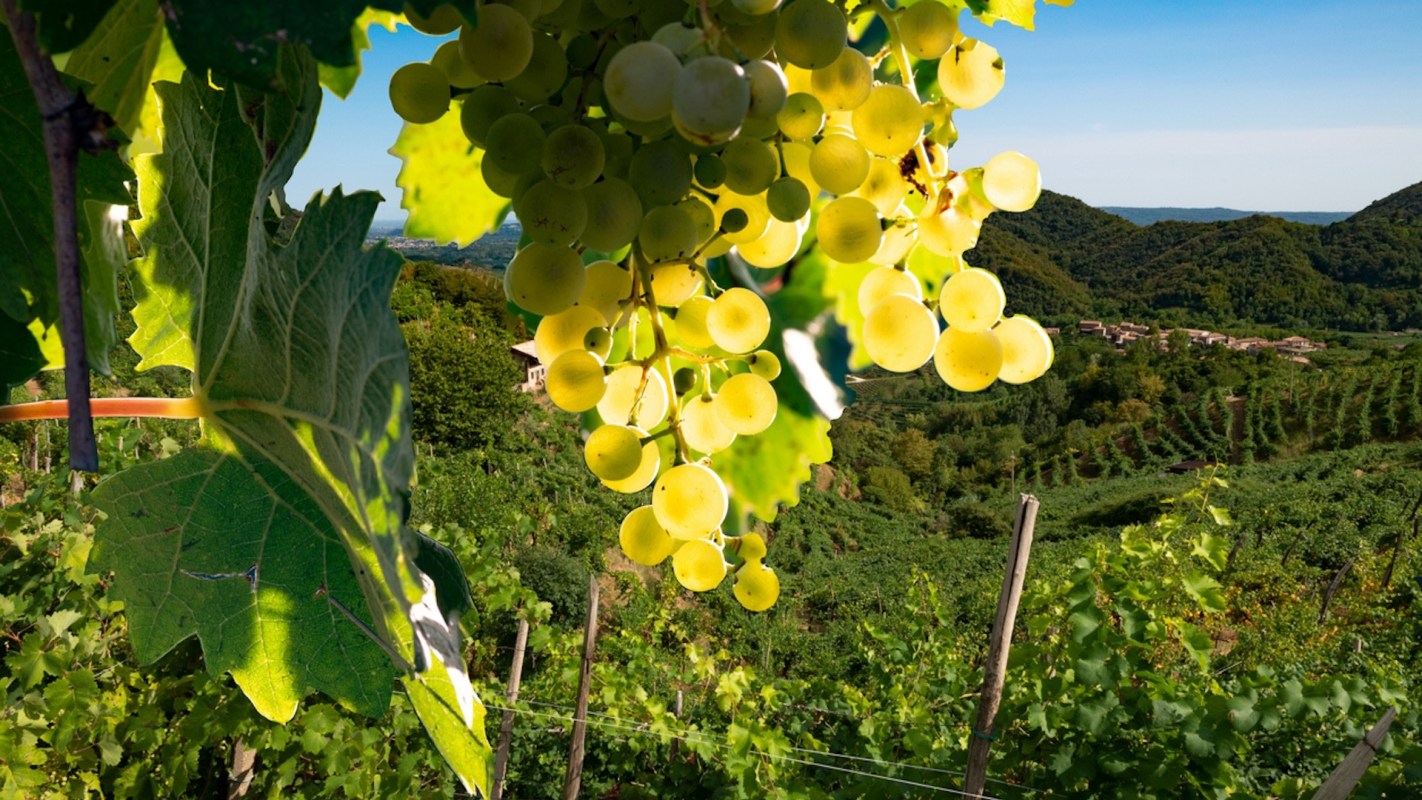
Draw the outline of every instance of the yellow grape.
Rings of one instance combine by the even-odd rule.
[[[802,182],[805,186],[812,200],[821,192],[821,185],[815,181],[809,164],[814,150],[809,143],[796,141],[784,143],[781,149],[781,153],[785,168],[786,175]]]
[[[515,255],[505,271],[504,282],[506,296],[522,308],[532,313],[544,316],[556,314],[572,306],[581,294],[585,279],[585,268],[577,253],[572,248],[534,242],[526,246]]]
[[[619,543],[624,554],[632,561],[648,566],[657,566],[676,550],[677,541],[671,538],[656,520],[651,505],[635,508],[626,516],[621,524],[619,534]]]
[[[578,305],[595,309],[603,316],[606,325],[612,325],[620,317],[620,306],[630,298],[632,286],[632,278],[631,271],[612,261],[600,260],[588,265],[585,270],[585,279],[583,289],[577,301]]]
[[[946,210],[935,214],[931,213],[918,217],[918,228],[919,240],[931,253],[953,259],[976,245],[980,227],[980,222],[959,211],[956,206],[951,206]]]
[[[747,362],[750,372],[768,381],[773,381],[780,375],[782,368],[780,360],[774,353],[767,350],[757,350]]]
[[[808,229],[808,215],[793,221],[771,220],[765,233],[758,239],[738,246],[737,251],[750,265],[762,268],[775,268],[787,263],[800,248],[804,232]]]
[[[869,156],[863,145],[850,136],[836,133],[824,136],[813,148],[809,162],[810,172],[815,184],[834,194],[844,195],[854,191],[863,183],[869,172]]]
[[[867,57],[854,48],[845,48],[831,65],[812,71],[812,92],[826,111],[854,110],[868,98],[873,88],[873,69]]]
[[[945,98],[961,109],[975,109],[990,101],[1003,87],[1005,80],[1005,68],[998,52],[993,46],[972,38],[964,38],[945,53],[939,63],[938,80],[940,88]]]
[[[873,264],[892,265],[903,263],[914,250],[919,241],[917,227],[911,224],[894,223],[886,226],[879,250],[869,259]],[[900,218],[910,218],[910,212],[902,205],[893,215]]]
[[[874,87],[864,102],[854,109],[851,119],[854,134],[865,149],[878,156],[897,160],[914,147],[922,136],[925,122],[925,112],[909,88],[895,84],[881,84]]]
[[[535,351],[541,363],[547,365],[564,352],[574,349],[586,349],[587,334],[593,329],[605,327],[607,323],[601,312],[588,306],[576,305],[564,311],[544,318],[539,322],[534,338]],[[604,352],[598,355],[605,358],[608,354]]]
[[[659,472],[662,461],[662,455],[658,444],[659,440],[647,441],[643,444],[641,452],[641,461],[636,471],[629,477],[618,480],[602,480],[603,485],[615,491],[626,494],[631,494],[641,491],[651,484]],[[639,429],[632,429],[640,436],[646,438],[646,433]]]
[[[862,340],[865,350],[874,362],[885,369],[897,372],[908,372],[918,369],[932,357],[935,341],[938,337],[938,328],[935,316],[921,301],[911,296],[895,294],[886,298],[869,311],[865,319]]]
[[[824,124],[825,118],[823,104],[812,94],[802,92],[790,95],[776,117],[777,124],[784,135],[791,140],[808,140],[819,133]]]
[[[998,376],[1003,364],[1003,349],[995,333],[990,330],[970,332],[948,327],[943,332],[934,350],[934,361],[936,370],[945,383],[958,391],[971,392],[979,391],[991,385]]]
[[[656,427],[668,412],[668,394],[666,381],[659,370],[649,368],[645,370],[646,379],[643,385],[644,368],[635,364],[630,364],[615,368],[607,378],[605,392],[596,404],[599,414],[605,422],[613,424],[631,424],[644,429]]]
[[[709,455],[719,452],[730,446],[736,436],[736,432],[727,426],[718,413],[716,401],[703,394],[686,400],[682,408],[681,431],[686,443],[692,450]]]
[[[861,197],[847,196],[834,199],[822,209],[816,224],[816,234],[822,249],[827,256],[842,263],[858,263],[868,260],[878,249],[882,241],[883,230],[877,210],[871,202]]]
[[[392,75],[389,87],[389,98],[396,113],[408,122],[418,124],[430,123],[439,119],[448,109],[450,101],[450,84],[441,70],[429,64],[417,62],[403,65]]]
[[[675,318],[677,335],[681,344],[691,349],[704,350],[712,347],[715,343],[707,329],[707,317],[714,301],[707,295],[696,295],[683,302],[677,309]]]
[[[658,521],[673,537],[685,539],[701,539],[720,527],[728,512],[728,495],[720,476],[709,467],[702,464],[683,464],[671,468],[657,479],[653,490],[652,503]]]
[[[733,587],[733,594],[741,605],[750,611],[757,612],[765,611],[774,605],[778,598],[780,589],[778,577],[774,571],[765,566],[759,559],[749,560],[737,570]]]
[[[733,209],[740,209],[746,213],[748,221],[744,228],[736,232],[723,234],[723,239],[732,244],[745,244],[760,238],[768,228],[772,219],[763,193],[751,196],[741,195],[731,191],[723,191],[718,195],[714,208],[719,228],[727,212]]]
[[[920,60],[931,60],[940,58],[949,50],[958,31],[957,12],[938,2],[920,2],[901,10],[898,21],[901,40],[911,54]]]
[[[737,554],[745,561],[753,561],[761,559],[768,553],[763,537],[756,533],[748,533],[741,537],[739,545],[736,550]]]
[[[889,159],[876,157],[870,159],[870,167],[864,182],[853,192],[853,196],[862,197],[872,202],[881,215],[888,216],[895,214],[908,193],[909,187],[908,182],[903,178],[901,170],[897,162]]]
[[[987,270],[979,268],[968,268],[951,275],[941,289],[939,299],[939,310],[948,326],[964,332],[973,332],[987,330],[997,323],[1005,306],[1005,293],[997,276]]]
[[[777,55],[784,61],[805,69],[815,69],[830,65],[846,47],[847,18],[841,9],[827,0],[794,0],[781,8],[776,22],[774,42]]]
[[[479,76],[489,81],[506,81],[520,75],[528,65],[533,55],[533,40],[532,31],[526,18],[510,6],[487,3],[479,8],[477,26],[464,25],[461,29],[459,40],[461,54]]]
[[[641,464],[642,439],[632,427],[605,424],[592,431],[584,445],[585,462],[594,475],[603,480],[621,480],[632,476]]]
[[[899,294],[907,295],[918,300],[922,300],[922,288],[916,276],[906,270],[893,267],[883,267],[869,272],[861,282],[857,295],[859,307],[865,314],[890,295]]]
[[[717,587],[725,577],[727,569],[721,548],[708,539],[700,538],[683,543],[672,556],[673,569],[678,582],[687,589],[698,592],[708,591]]]
[[[714,401],[719,417],[726,427],[740,435],[755,435],[764,431],[775,419],[778,402],[776,393],[769,381],[762,377],[748,372],[733,375],[723,383]]]
[[[595,407],[603,396],[606,386],[603,364],[599,358],[583,349],[565,351],[549,365],[545,386],[550,399],[556,405],[566,411],[580,413]]]
[[[693,264],[674,262],[653,267],[651,273],[651,287],[658,306],[674,308],[679,306],[701,289],[703,280],[700,270]]]
[[[989,202],[999,209],[1011,212],[1021,212],[1030,209],[1035,203],[1041,191],[1041,177],[1038,165],[1033,159],[1014,151],[1005,151],[994,156],[984,167],[982,182],[983,191]]]
[[[716,345],[731,353],[745,353],[754,350],[765,340],[770,328],[770,315],[764,301],[752,291],[737,287],[728,290],[717,297],[707,315],[707,329]]]
[[[1035,320],[1021,314],[1003,319],[994,330],[1002,346],[1003,363],[999,378],[1007,383],[1020,384],[1036,379],[1046,372],[1053,360],[1054,350],[1049,336]]]

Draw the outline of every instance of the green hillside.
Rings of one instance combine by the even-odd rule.
[[[1250,324],[1358,330],[1379,330],[1422,326],[1422,183],[1379,200],[1348,219],[1322,227],[1259,215],[1222,222],[1161,222],[1142,227],[1063,195],[1045,192],[1035,209],[1021,214],[995,214],[985,225],[979,246],[967,256],[970,262],[1002,273],[1010,291],[1045,318],[1065,320],[1080,312],[1106,317],[1123,316],[1196,326]]]

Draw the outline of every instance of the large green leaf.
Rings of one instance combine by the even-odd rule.
[[[404,525],[412,466],[407,352],[388,299],[403,260],[385,247],[363,250],[363,239],[380,198],[371,192],[313,197],[296,222],[271,220],[281,190],[311,138],[320,102],[317,62],[295,48],[287,48],[274,93],[215,88],[188,72],[181,85],[160,84],[165,152],[139,159],[141,218],[133,226],[146,255],[134,265],[140,288],[132,341],[144,368],[169,364],[189,368],[205,434],[190,456],[137,468],[95,492],[110,518],[96,532],[94,568],[116,572],[114,588],[133,616],[135,642],[149,659],[196,632],[213,670],[230,669],[264,715],[285,720],[305,692],[314,687],[367,711],[378,702],[359,663],[329,664],[328,641],[370,657],[351,637],[359,634],[387,648],[413,694],[440,700],[416,705],[440,748],[467,786],[482,786],[489,749],[479,721],[483,712],[463,671],[456,619],[438,605],[434,581],[418,568],[419,540]],[[162,502],[186,513],[168,519],[144,506],[157,486],[173,487]],[[287,568],[310,573],[271,584],[263,578]],[[365,603],[348,603],[350,586]],[[338,541],[347,558],[332,557]]]
[[[91,84],[86,96],[93,104],[109,113],[121,129],[133,137],[142,127],[144,105],[149,93],[149,84],[162,49],[164,28],[163,17],[156,0],[119,0],[80,47],[75,50],[65,62],[64,71]]]
[[[57,53],[68,51],[81,44],[114,4],[115,0],[21,0],[20,8],[38,14],[38,30],[41,42],[47,51]]]
[[[342,99],[346,98],[354,86],[362,70],[361,53],[371,47],[368,31],[371,26],[378,25],[391,32],[396,31],[396,23],[400,16],[392,12],[375,9],[367,9],[355,22],[352,28],[355,58],[353,64],[342,66],[320,64],[320,78],[321,84]]]
[[[509,201],[497,195],[485,185],[480,168],[483,151],[474,149],[462,130],[457,106],[435,122],[423,125],[406,124],[390,152],[404,161],[396,181],[403,191],[401,206],[409,211],[405,226],[406,236],[435,239],[439,243],[455,242],[464,246],[498,227],[508,212]]]

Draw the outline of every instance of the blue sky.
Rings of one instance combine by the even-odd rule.
[[[1020,150],[1041,162],[1045,186],[1097,205],[1156,206],[1224,206],[1254,210],[1351,211],[1422,178],[1422,0],[1377,0],[1364,4],[1317,0],[1080,0],[1069,9],[1038,3],[1036,32],[966,23],[964,30],[998,47],[1007,67],[1006,89],[986,107],[955,115],[961,141],[950,153],[956,167],[979,165],[1002,149]],[[385,96],[389,75],[405,62],[427,59],[440,41],[403,28],[397,35],[374,28],[362,78],[347,101],[327,96],[313,146],[289,186],[289,198],[299,205],[315,190],[336,186],[376,189],[387,199],[377,218],[399,218],[398,161],[386,152],[401,127]]]

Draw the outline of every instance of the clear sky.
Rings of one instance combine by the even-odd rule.
[[[1350,211],[1422,179],[1422,0],[1376,0],[1366,3],[1315,0],[1080,0],[1067,9],[1038,2],[1037,31],[1025,32],[1001,22],[992,29],[968,22],[964,30],[998,47],[1006,63],[1007,86],[995,100],[980,109],[955,114],[961,141],[950,153],[956,167],[979,165],[1002,149],[1020,150],[1041,162],[1045,186],[1097,205],[1219,207],[1272,211]],[[377,218],[402,218],[395,179],[400,163],[386,152],[401,127],[385,96],[388,78],[402,63],[429,58],[439,41],[402,27],[398,35],[373,28],[363,76],[347,101],[327,96],[313,145],[289,186],[289,199],[298,206],[318,188],[377,189],[387,199]]]

